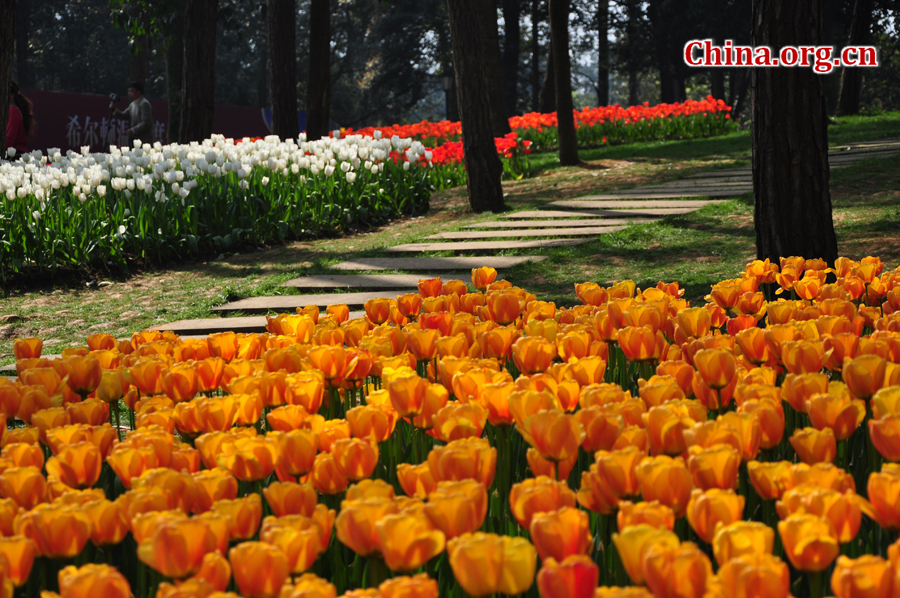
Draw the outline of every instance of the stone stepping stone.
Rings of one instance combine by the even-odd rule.
[[[562,226],[569,227],[593,227],[609,225],[625,225],[630,224],[636,219],[613,219],[590,218],[578,220],[538,220],[508,221],[491,221],[468,225],[462,228],[469,229],[504,229],[527,228],[538,228],[542,227],[553,228]],[[654,221],[657,219],[651,219],[639,218],[638,221]],[[546,212],[540,212],[540,214],[545,216]]]
[[[212,308],[211,311],[218,312],[226,312],[241,311],[255,313],[265,313],[269,311],[282,312],[293,312],[297,308],[312,304],[322,307],[333,304],[346,304],[350,306],[362,306],[368,300],[378,298],[394,298],[400,294],[418,292],[417,287],[405,289],[399,289],[389,292],[366,292],[312,295],[293,295],[253,297],[232,302]]]
[[[591,208],[608,209],[627,210],[631,208],[698,208],[717,203],[723,203],[725,200],[693,200],[671,201],[626,201],[620,200],[614,201],[602,200],[596,200],[594,196],[585,196],[572,200],[558,200],[547,204],[548,206],[559,207]]]
[[[591,238],[575,239],[565,239],[529,240],[489,241],[450,242],[446,243],[412,243],[386,248],[385,251],[395,253],[407,252],[470,251],[482,251],[489,250],[498,251],[512,249],[527,249],[568,246],[577,245],[592,240]],[[483,265],[489,265],[491,262],[484,262]]]
[[[653,217],[660,217],[672,215],[681,215],[695,211],[700,208],[673,208],[639,209],[635,208],[623,210],[608,210],[604,209],[594,210],[582,210],[560,211],[549,210],[533,211],[524,211],[502,216],[506,219],[551,218],[571,218],[575,217],[584,218],[630,218],[636,221],[649,221]],[[562,220],[558,224],[566,224],[566,221]],[[576,202],[580,205],[584,202]]]
[[[266,332],[266,316],[247,316],[243,317],[223,318],[210,318],[181,320],[165,324],[154,325],[150,330],[170,331],[177,333],[182,339],[191,338],[204,338],[210,334],[231,331],[238,333],[257,333]],[[363,318],[366,313],[362,311],[350,312],[349,319]]]
[[[752,171],[750,167],[746,167],[731,169],[726,169],[695,173],[684,178],[687,179],[696,179],[721,177],[723,178],[739,176],[744,177],[752,177]]]
[[[281,286],[303,289],[403,289],[416,288],[420,279],[437,278],[438,274],[428,274],[356,275],[312,275],[288,280]],[[464,277],[469,274],[460,274],[452,276]],[[447,278],[446,272],[443,276]]]
[[[661,191],[656,191],[657,187],[642,187],[633,189],[623,190],[613,194],[593,195],[584,197],[596,200],[630,200],[634,199],[636,195],[644,199],[675,199],[689,197],[701,197],[705,196],[710,197],[718,195],[723,196],[734,195],[733,190],[725,189],[720,190],[716,189],[704,190],[707,192],[687,195],[681,192]]]
[[[437,240],[444,239],[483,239],[507,237],[525,238],[530,237],[553,237],[576,236],[590,236],[619,231],[628,228],[625,226],[595,226],[591,227],[550,228],[531,230],[498,230],[476,231],[463,231],[439,233],[425,238]],[[597,224],[604,222],[600,220]]]
[[[457,271],[488,266],[500,270],[517,266],[530,261],[535,262],[545,260],[547,256],[533,255],[535,256],[476,256],[454,257],[422,257],[358,258],[342,262],[329,267],[333,270],[350,271],[396,270],[417,271]]]

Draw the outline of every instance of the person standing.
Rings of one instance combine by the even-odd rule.
[[[9,92],[9,112],[6,133],[6,144],[8,148],[14,148],[19,154],[28,152],[27,139],[33,132],[35,121],[33,117],[33,105],[30,99],[23,95],[14,81],[10,81]]]
[[[143,94],[144,88],[140,82],[132,82],[128,88],[128,96],[132,100],[128,107],[123,111],[116,109],[114,101],[109,103],[114,117],[128,118],[130,127],[126,132],[131,142],[138,138],[143,144],[152,144],[154,140],[154,125],[152,107],[150,103]]]

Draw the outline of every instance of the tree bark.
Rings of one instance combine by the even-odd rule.
[[[840,92],[836,112],[836,116],[854,115],[859,113],[863,73],[863,69],[859,67],[842,67]],[[868,45],[870,36],[873,13],[873,0],[855,0],[848,45],[855,46]]]
[[[16,78],[18,85],[22,88],[27,88],[33,85],[30,66],[28,58],[29,54],[28,42],[30,26],[31,0],[20,0],[16,3],[15,26],[16,64]]]
[[[184,143],[206,139],[212,134],[215,96],[216,34],[218,0],[186,0],[184,24],[183,89],[182,117],[179,126],[179,142]]]
[[[540,105],[541,80],[540,75],[540,52],[539,29],[539,8],[540,0],[532,0],[531,15],[531,52],[532,56],[531,65],[531,90],[532,94],[531,111],[540,111]]]
[[[267,9],[268,61],[269,96],[271,101],[273,133],[283,139],[296,138],[299,132],[297,104],[296,46],[295,23],[296,17],[295,0],[268,0]]]
[[[497,24],[497,0],[478,0],[478,14],[481,20],[482,42],[482,55],[491,111],[493,132],[496,137],[501,137],[509,133],[510,131],[503,89],[503,79],[500,64],[500,53],[499,34]]]
[[[309,70],[307,92],[306,132],[308,140],[317,140],[328,135],[330,126],[331,57],[331,50],[330,46],[331,36],[330,5],[329,0],[311,0],[310,7]]]
[[[639,104],[639,78],[637,70],[630,70],[628,73],[628,106],[635,106]]]
[[[168,40],[165,49],[166,73],[166,92],[168,103],[168,128],[167,139],[168,143],[178,142],[179,136],[184,93],[183,84],[184,54],[184,15],[182,10],[176,10],[170,25]]]
[[[556,112],[555,70],[555,63],[553,49],[551,43],[548,55],[547,66],[541,88],[539,98],[539,112],[544,113]]]
[[[832,264],[838,255],[829,187],[829,172],[827,134],[827,117],[822,78],[810,68],[753,68],[751,76],[752,150],[757,257],[777,261],[780,257],[801,256],[808,258],[822,258]],[[822,43],[824,0],[753,0],[751,44],[756,47],[814,46]]]
[[[6,159],[6,127],[9,111],[9,85],[14,54],[14,44],[15,0],[0,0],[0,97],[0,113],[3,125],[0,129],[0,159]]]
[[[477,4],[482,0],[448,0],[450,30],[459,106],[462,124],[462,135],[467,175],[467,185],[470,207],[476,213],[487,211],[499,212],[505,208],[501,183],[502,167],[495,146],[489,96],[483,58],[481,54],[481,42],[483,35],[480,19],[473,17],[477,12]]]
[[[132,40],[132,47],[129,56],[129,82],[140,82],[145,88],[144,95],[149,95],[149,89],[147,88],[148,70],[148,35],[141,35]]]
[[[505,25],[504,45],[502,58],[503,94],[506,106],[506,117],[512,117],[518,113],[517,106],[518,99],[519,61],[521,38],[520,21],[521,11],[520,0],[503,0],[503,13]]]
[[[609,4],[608,0],[599,0],[597,11],[598,35],[598,78],[597,82],[598,100],[598,106],[605,106],[609,105],[609,42],[608,38],[609,20]]]
[[[571,68],[569,52],[569,33],[568,29],[569,9],[569,0],[549,0],[549,10],[553,51],[559,146],[559,160],[561,166],[572,166],[580,163],[574,124],[571,78]]]

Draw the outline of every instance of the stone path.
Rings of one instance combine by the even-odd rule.
[[[302,289],[401,289],[416,288],[419,280],[425,278],[433,278],[440,275],[432,273],[419,275],[411,274],[363,275],[314,275],[288,280],[281,286]],[[444,278],[465,278],[469,274],[449,275],[443,273]]]
[[[469,270],[489,264],[500,271],[529,262],[548,259],[543,255],[493,256],[493,252],[515,249],[524,251],[577,245],[595,240],[598,236],[622,230],[633,223],[652,222],[668,216],[687,214],[724,200],[711,198],[729,198],[752,192],[752,174],[749,166],[702,172],[665,183],[547,203],[543,208],[505,214],[494,220],[467,225],[461,230],[443,231],[423,238],[423,242],[407,243],[385,248],[384,252],[397,255],[389,257],[358,257],[330,266],[331,273],[306,276],[286,281],[284,287],[307,290],[311,294],[248,298],[213,308],[216,313],[244,313],[293,312],[299,307],[314,304],[323,307],[340,302],[357,308],[369,299],[379,297],[393,298],[400,294],[416,291],[418,279],[439,276],[469,281]],[[226,330],[241,332],[263,332],[266,324],[265,316],[235,317],[186,320],[155,326],[156,330],[171,330],[182,335],[203,335]],[[828,154],[832,168],[844,167],[861,160],[885,157],[900,151],[900,138],[833,148]],[[476,255],[440,257],[414,256],[426,252],[483,252]],[[402,274],[360,274],[391,270]],[[351,312],[350,318],[364,317],[364,311]],[[354,291],[342,293],[327,293],[335,290]]]

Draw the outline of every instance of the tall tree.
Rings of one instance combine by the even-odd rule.
[[[569,166],[576,165],[580,162],[578,152],[574,123],[571,77],[571,68],[569,52],[569,0],[549,0],[549,10],[556,95],[559,147],[559,158],[561,166]]]
[[[206,139],[212,134],[214,112],[215,92],[216,37],[218,0],[186,0],[185,5],[184,36],[183,95],[182,113],[179,131],[179,142],[184,143]]]
[[[540,70],[540,56],[541,52],[539,35],[540,11],[540,0],[532,0],[531,11],[531,90],[532,94],[531,111],[540,111],[540,89],[541,85]]]
[[[295,0],[267,0],[268,63],[269,95],[271,101],[273,133],[284,139],[295,138],[299,132],[297,108],[296,39],[295,23],[296,19]]]
[[[147,87],[148,79],[149,64],[148,43],[148,34],[144,33],[130,40],[129,82],[139,82],[145,86],[145,95],[148,91]]]
[[[6,158],[6,122],[9,111],[9,85],[14,54],[15,0],[0,0],[0,97],[0,113],[3,125],[0,130],[0,157]]]
[[[795,255],[810,258],[822,258],[832,264],[838,254],[829,187],[829,172],[827,134],[827,115],[822,78],[810,68],[754,68],[751,75],[752,139],[752,167],[754,184],[756,243],[758,259],[776,259]],[[756,47],[815,46],[822,44],[824,0],[753,0],[751,44]]]
[[[32,86],[31,69],[29,58],[29,39],[31,7],[31,0],[19,0],[16,2],[15,27],[16,63],[16,79],[20,87],[26,88]]]
[[[506,106],[506,116],[510,117],[517,114],[518,90],[519,60],[521,37],[520,25],[521,9],[521,0],[502,0],[503,16],[505,25],[503,55],[502,60],[503,93]]]
[[[853,115],[859,113],[861,91],[862,85],[863,69],[858,67],[844,67],[842,70],[840,92],[836,113],[837,116]],[[870,40],[874,6],[873,0],[856,0],[854,6],[848,45],[853,46],[869,45]]]
[[[482,0],[448,0],[449,18],[459,106],[461,115],[463,146],[466,164],[468,197],[471,209],[477,213],[487,211],[498,212],[505,208],[501,183],[502,167],[495,146],[487,79],[481,54],[481,42],[483,35],[480,19],[470,19],[471,15],[476,14],[477,5]]]
[[[184,38],[184,16],[183,9],[177,8],[169,18],[169,34],[164,40],[166,71],[166,95],[168,103],[168,143],[177,143],[180,130],[183,100]]]
[[[504,101],[503,80],[500,64],[500,52],[499,33],[497,25],[497,0],[478,0],[478,14],[480,25],[483,36],[481,40],[482,57],[489,97],[494,135],[498,137],[508,134],[511,130],[509,125],[506,106]]]
[[[541,87],[539,97],[539,106],[538,111],[542,113],[550,113],[556,111],[556,84],[554,52],[552,43],[548,54],[547,65]]]
[[[309,18],[309,61],[307,93],[306,129],[308,139],[316,140],[328,135],[330,118],[331,74],[331,21],[329,0],[311,0]]]
[[[609,104],[609,41],[608,37],[609,21],[609,0],[598,0],[596,19],[597,23],[598,45],[598,78],[597,82],[598,98],[598,106],[605,106]]]

